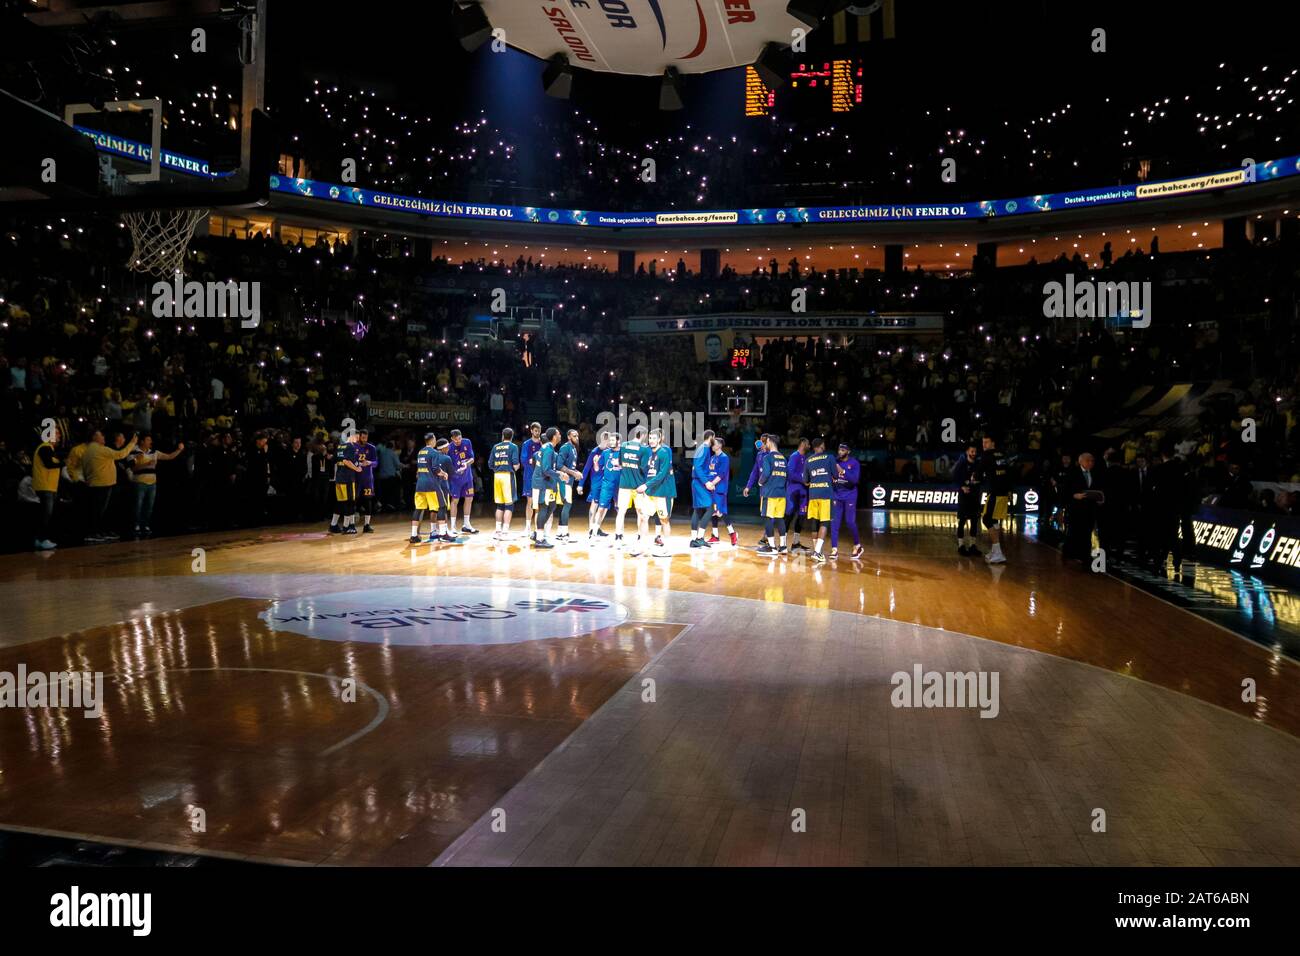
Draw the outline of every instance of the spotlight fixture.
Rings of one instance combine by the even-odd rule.
[[[818,26],[822,20],[848,8],[853,0],[789,0],[786,9],[787,14],[803,22],[811,28]]]
[[[768,42],[763,48],[753,66],[766,88],[770,90],[775,90],[784,86],[787,81],[791,65],[790,60],[783,45],[773,42]]]
[[[492,26],[481,5],[476,2],[467,4],[455,3],[453,7],[453,26],[460,43],[467,52],[474,52],[492,36]]]
[[[675,111],[683,108],[684,104],[681,91],[681,75],[675,67],[668,67],[664,72],[660,88],[659,107],[661,111]]]
[[[571,96],[575,73],[566,54],[557,53],[548,60],[542,75],[542,81],[544,90],[547,95],[560,99],[567,99]]]

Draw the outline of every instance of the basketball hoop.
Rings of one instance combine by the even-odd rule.
[[[183,208],[123,212],[121,218],[130,231],[133,243],[131,255],[126,265],[134,271],[167,277],[183,271],[183,261],[197,225],[210,213],[208,209]]]

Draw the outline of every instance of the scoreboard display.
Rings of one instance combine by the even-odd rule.
[[[775,92],[766,87],[753,65],[745,66],[744,110],[747,117],[758,117],[770,115],[775,105]]]
[[[731,368],[738,369],[749,369],[753,367],[753,352],[751,347],[733,347],[730,351],[730,358],[729,363]]]
[[[833,113],[851,112],[862,104],[864,68],[861,59],[833,59],[816,62],[798,62],[790,72],[788,85],[780,91],[780,99],[803,110],[828,110]],[[771,116],[777,104],[777,92],[768,89],[753,66],[746,66],[745,71],[744,108],[746,116]]]

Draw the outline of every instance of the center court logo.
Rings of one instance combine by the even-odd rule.
[[[319,639],[412,646],[498,645],[578,636],[623,623],[628,617],[627,609],[620,604],[564,590],[511,587],[433,587],[414,585],[408,587],[380,588],[304,597],[277,602],[259,617],[274,630],[292,632]]]

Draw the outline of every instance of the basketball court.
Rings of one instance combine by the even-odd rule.
[[[1004,568],[951,555],[948,529],[923,530],[903,512],[875,522],[864,559],[815,566],[804,558],[763,558],[747,548],[688,551],[680,537],[673,558],[632,557],[599,544],[539,552],[480,533],[458,548],[407,544],[405,522],[381,522],[378,534],[348,541],[301,525],[0,559],[0,593],[9,612],[0,670],[103,672],[103,719],[63,710],[0,710],[0,826],[15,831],[242,860],[302,864],[1294,864],[1300,857],[1291,795],[1300,781],[1295,661],[1115,579],[1062,567],[1058,553],[1028,537],[1012,539]],[[998,672],[997,720],[972,709],[900,710],[891,705],[892,677],[915,669]],[[1241,703],[1242,678],[1258,681],[1258,703]],[[1089,828],[1098,806],[1112,821],[1105,835]],[[790,832],[794,811],[807,812],[807,835]]]

